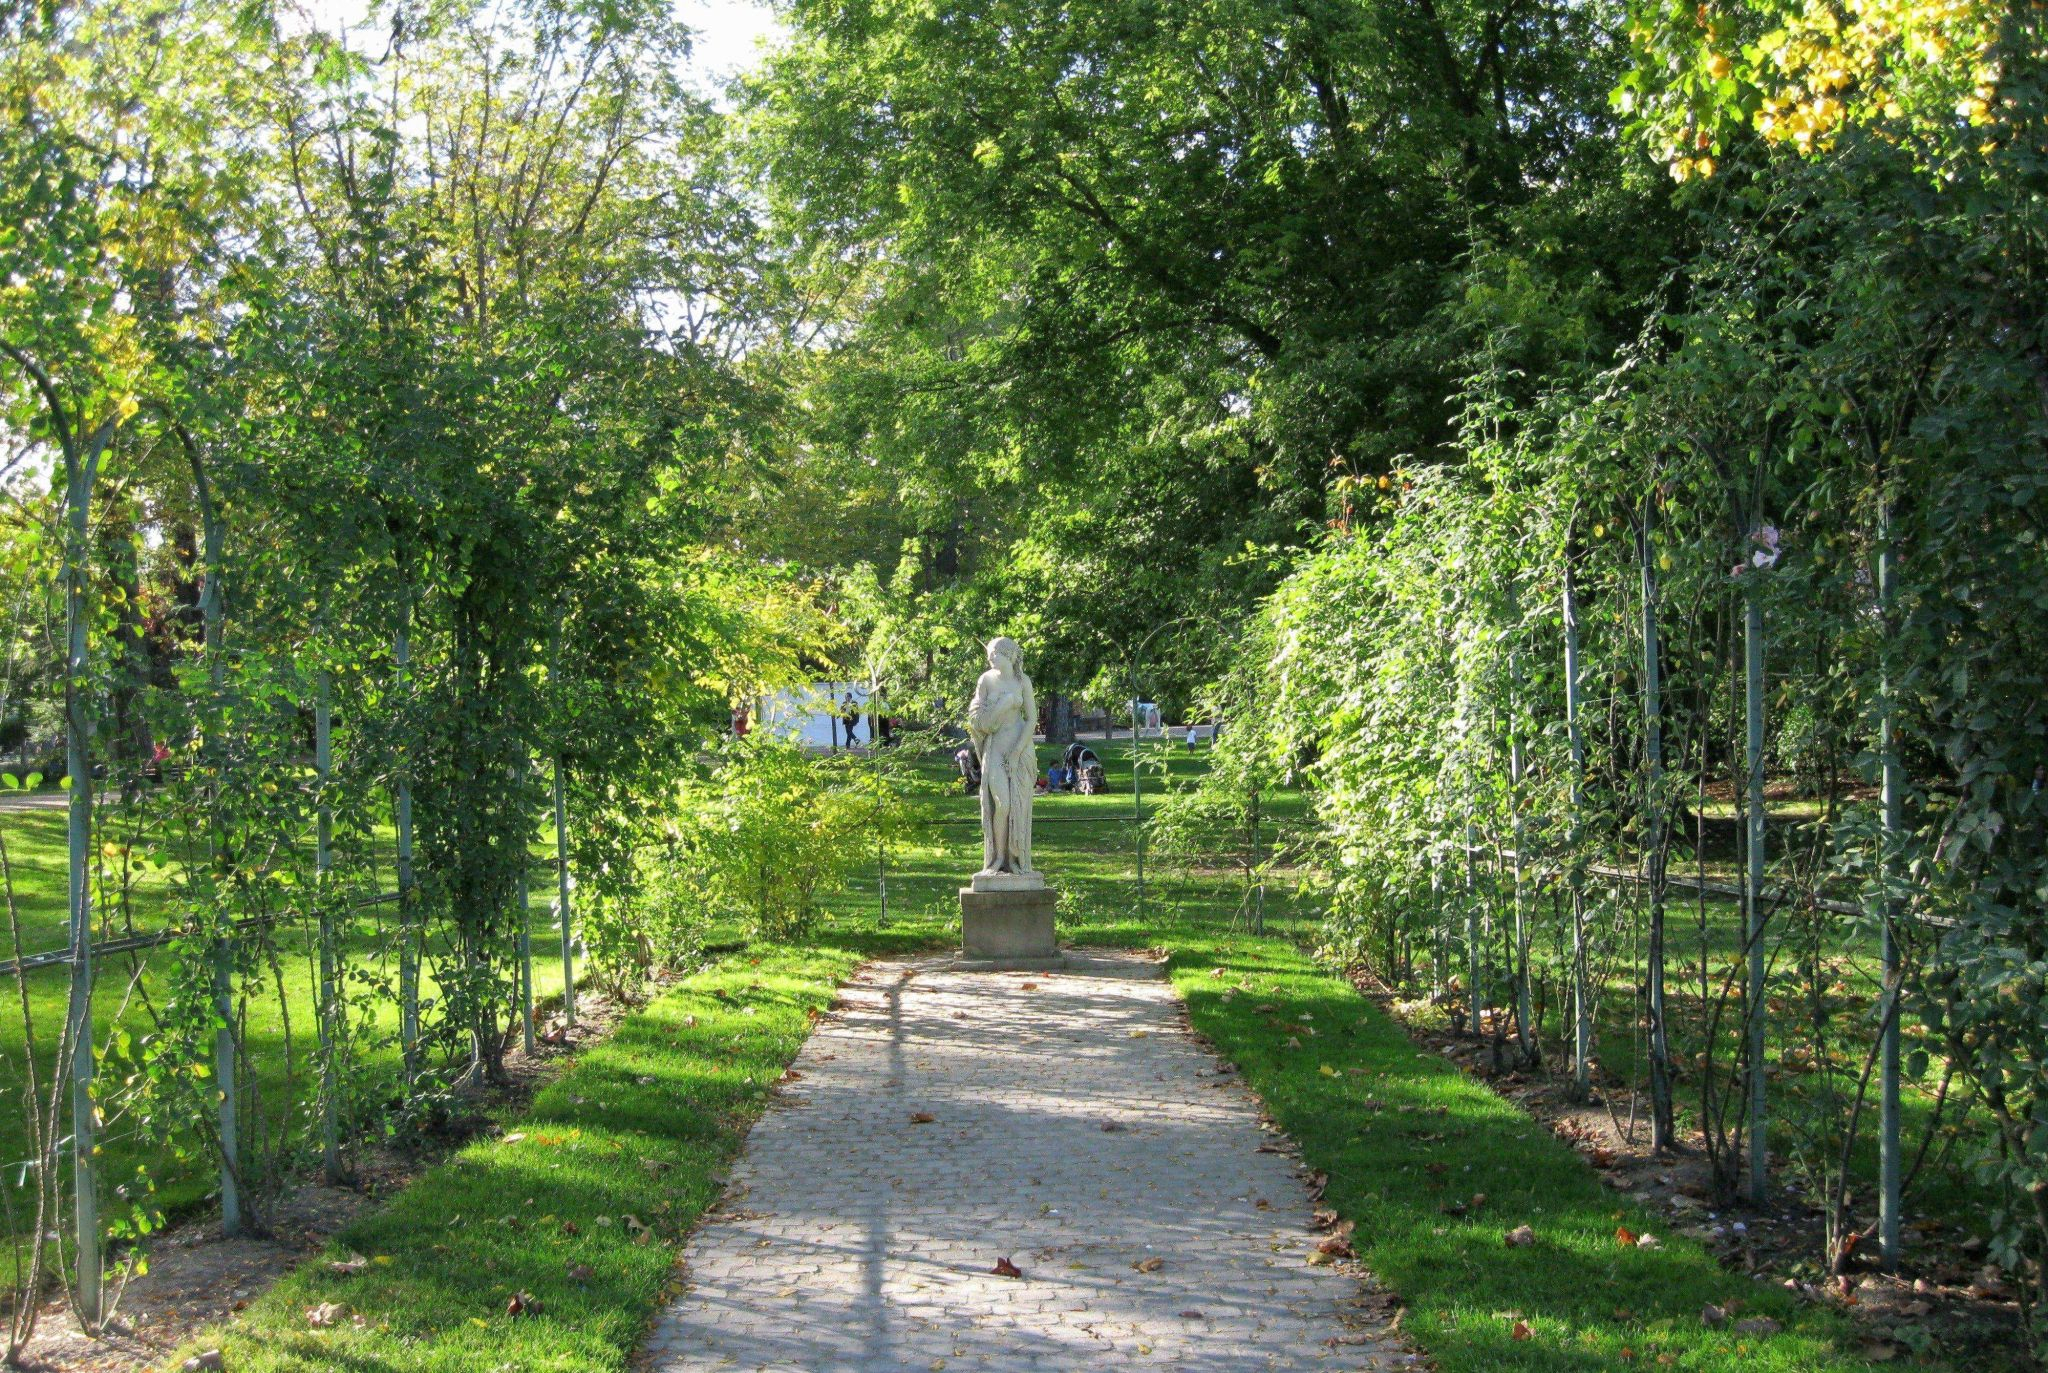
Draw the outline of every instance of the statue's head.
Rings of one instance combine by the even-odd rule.
[[[986,657],[990,667],[1009,672],[1017,672],[1021,667],[1021,648],[1016,641],[1006,636],[998,636],[989,642],[986,649]]]

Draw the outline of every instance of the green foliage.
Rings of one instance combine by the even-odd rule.
[[[721,1191],[720,1170],[737,1150],[780,1073],[857,959],[849,950],[757,947],[698,973],[633,1015],[544,1089],[528,1110],[503,1122],[503,1134],[471,1144],[335,1239],[332,1258],[358,1254],[371,1261],[359,1275],[341,1276],[323,1259],[305,1265],[252,1304],[232,1326],[198,1340],[184,1354],[218,1346],[235,1368],[264,1373],[331,1368],[348,1360],[423,1373],[503,1365],[586,1370],[624,1369],[671,1277],[676,1245]],[[332,1300],[363,1318],[325,1330],[309,1329],[304,1311]],[[540,1318],[514,1318],[505,1310],[511,1294],[524,1291],[540,1299]],[[638,1242],[627,1216],[650,1228],[649,1242]]]
[[[705,776],[681,784],[667,832],[671,880],[685,884],[707,916],[738,922],[757,938],[784,939],[802,936],[819,916],[822,899],[874,863],[905,821],[904,803],[891,776],[874,763],[849,753],[821,756],[760,730],[728,744],[712,758]]]
[[[1301,1144],[1304,1163],[1329,1175],[1323,1202],[1357,1225],[1351,1237],[1362,1262],[1405,1302],[1402,1330],[1447,1371],[1660,1364],[1706,1370],[1821,1370],[1855,1366],[1845,1320],[1725,1269],[1696,1242],[1665,1232],[1662,1220],[1615,1195],[1569,1147],[1548,1135],[1527,1115],[1434,1054],[1419,1054],[1403,1030],[1342,980],[1283,942],[1211,937],[1184,941],[1172,969],[1196,1029],[1234,1063],[1280,1125]],[[1764,1339],[1710,1327],[1699,1318],[1703,1307],[1732,1301],[1787,1328]],[[1655,1249],[1617,1244],[1617,1226],[1658,1238]],[[1504,1250],[1501,1237],[1521,1224],[1532,1227],[1534,1244]],[[1315,1039],[1289,1041],[1305,1016],[1314,1018]]]

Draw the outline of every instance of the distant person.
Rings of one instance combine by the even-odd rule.
[[[857,743],[857,729],[860,713],[859,704],[854,694],[850,690],[843,699],[842,706],[846,745],[850,749]]]
[[[971,747],[963,746],[954,753],[954,761],[965,791],[973,792],[978,790],[980,783],[980,770],[978,761]]]

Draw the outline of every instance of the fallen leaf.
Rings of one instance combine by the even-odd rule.
[[[593,1269],[587,1264],[572,1262],[566,1266],[566,1274],[570,1281],[581,1283],[589,1281],[594,1275]]]
[[[1507,1247],[1523,1247],[1535,1244],[1535,1236],[1532,1228],[1525,1224],[1518,1227],[1506,1234],[1503,1241]]]
[[[1322,1239],[1315,1247],[1315,1251],[1326,1255],[1331,1258],[1349,1258],[1353,1256],[1353,1250],[1347,1238],[1342,1235],[1333,1234]]]
[[[524,1132],[513,1132],[503,1136],[502,1143],[509,1144],[519,1143],[527,1137]]]
[[[1620,1246],[1632,1248],[1636,1246],[1638,1237],[1624,1225],[1616,1229],[1614,1237]]]
[[[506,1309],[507,1315],[513,1317],[538,1315],[542,1309],[542,1303],[530,1293],[523,1291],[514,1293],[508,1301]]]
[[[1190,1309],[1179,1312],[1179,1316],[1184,1319],[1205,1319],[1204,1313],[1199,1310]]]
[[[185,1360],[182,1366],[183,1373],[216,1373],[224,1368],[223,1353],[217,1349],[204,1351]]]
[[[1661,1243],[1654,1235],[1645,1233],[1637,1238],[1636,1244],[1639,1249],[1661,1249]]]
[[[1768,1317],[1753,1317],[1735,1322],[1732,1328],[1735,1333],[1751,1335],[1768,1335],[1777,1333],[1781,1329],[1780,1322]]]
[[[1157,1256],[1151,1256],[1132,1264],[1133,1268],[1139,1272],[1150,1273],[1158,1271],[1163,1265],[1163,1259]]]
[[[1038,989],[1039,984],[1032,981],[1027,981],[1020,984],[1020,989],[1028,991]]]
[[[305,1319],[310,1326],[321,1329],[333,1327],[348,1315],[348,1307],[344,1304],[329,1302],[305,1310]]]
[[[1703,1307],[1701,1314],[1701,1323],[1709,1328],[1719,1328],[1728,1324],[1728,1315],[1722,1307],[1712,1304],[1708,1304]]]
[[[1023,1276],[1022,1272],[1007,1255],[998,1258],[990,1271],[994,1275],[1017,1279]]]
[[[329,1261],[329,1270],[341,1276],[352,1276],[361,1272],[369,1265],[369,1259],[351,1250],[345,1259]]]
[[[934,1123],[936,1117],[927,1112],[919,1111],[911,1114],[909,1118],[911,1123],[918,1124]]]
[[[1522,1341],[1532,1338],[1532,1331],[1525,1321],[1518,1320],[1513,1323],[1510,1333],[1513,1340]]]

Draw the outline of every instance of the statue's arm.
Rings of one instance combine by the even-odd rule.
[[[983,739],[993,730],[993,722],[989,719],[992,708],[990,682],[993,672],[985,672],[978,681],[967,711],[968,730],[977,742]]]

